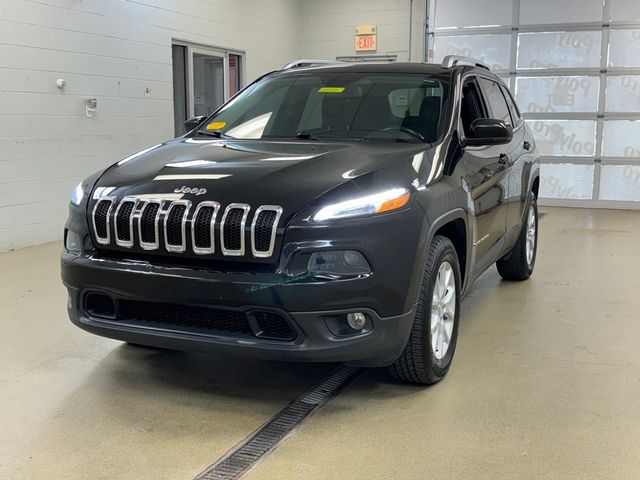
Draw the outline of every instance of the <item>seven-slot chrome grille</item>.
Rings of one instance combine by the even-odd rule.
[[[251,208],[249,204],[231,203],[224,208],[216,201],[203,201],[194,206],[190,200],[171,200],[140,199],[133,197],[125,197],[119,201],[114,197],[101,197],[95,204],[91,213],[91,222],[97,243],[102,246],[114,245],[125,248],[139,247],[147,251],[162,251],[177,253],[193,253],[197,255],[210,255],[219,251],[225,256],[244,256],[247,252],[246,234],[250,235],[251,254],[257,258],[267,258],[273,255],[276,239],[277,228],[282,214],[282,208],[274,205],[263,205],[257,208],[251,219]],[[246,232],[249,224],[250,231]]]

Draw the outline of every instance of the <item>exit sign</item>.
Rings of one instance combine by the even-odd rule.
[[[377,40],[376,25],[358,25],[355,30],[355,52],[366,51],[376,51],[377,47]]]

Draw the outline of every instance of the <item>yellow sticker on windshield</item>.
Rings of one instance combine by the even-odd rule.
[[[345,87],[322,87],[317,91],[320,93],[342,93],[345,91]]]
[[[220,122],[213,122],[208,125],[207,125],[206,129],[209,131],[216,131],[220,130],[225,127],[226,123],[227,122],[218,121]]]

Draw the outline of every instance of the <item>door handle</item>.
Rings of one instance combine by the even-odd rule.
[[[510,163],[510,157],[508,154],[502,153],[499,155],[498,162],[499,163],[503,165],[509,165]]]
[[[531,146],[530,142],[529,142],[525,140],[523,144],[523,148],[526,150],[530,150]]]

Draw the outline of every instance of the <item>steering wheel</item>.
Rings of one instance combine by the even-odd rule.
[[[425,137],[420,133],[410,128],[402,126],[398,127],[387,127],[379,131],[382,131],[380,132],[393,131],[399,131],[405,133],[414,137],[424,142],[426,141]]]

